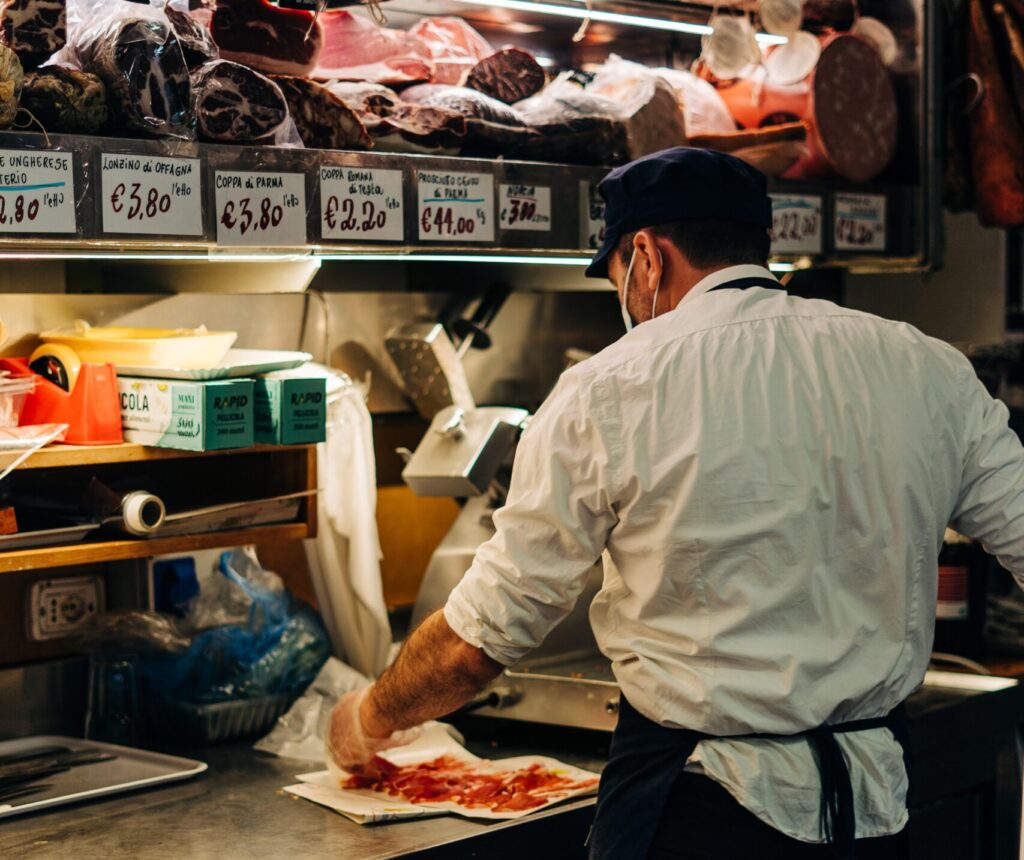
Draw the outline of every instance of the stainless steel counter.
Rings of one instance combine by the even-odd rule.
[[[239,858],[370,860],[399,857],[433,848],[445,857],[471,856],[479,842],[517,844],[528,852],[532,840],[548,840],[552,832],[565,831],[569,822],[584,836],[594,799],[576,801],[516,822],[480,823],[451,816],[385,825],[361,826],[328,809],[286,794],[281,787],[294,782],[294,775],[314,769],[306,763],[255,754],[246,742],[198,750],[173,749],[176,753],[204,760],[210,765],[209,772],[190,782],[0,822],[0,858],[30,858],[36,860],[89,860],[127,858],[134,860],[231,860]],[[528,751],[520,745],[496,744],[486,740],[469,746],[481,756],[504,757]],[[580,766],[600,770],[600,758],[533,746],[532,751],[555,755]],[[540,856],[549,856],[539,844]]]

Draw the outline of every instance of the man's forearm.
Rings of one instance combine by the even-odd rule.
[[[504,667],[486,655],[482,650],[468,644],[452,631],[441,610],[427,618],[406,641],[397,659],[380,677],[363,703],[361,716],[365,729],[373,736],[384,737],[395,731],[408,728],[450,713],[471,700],[476,693],[499,674]]]

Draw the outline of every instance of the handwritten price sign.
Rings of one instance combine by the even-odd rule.
[[[822,198],[818,196],[800,195],[771,195],[773,216],[772,239],[772,252],[779,254],[821,255],[823,248],[822,211]]]
[[[551,228],[551,191],[549,187],[502,184],[499,190],[499,218],[501,229],[550,232]]]
[[[321,203],[321,234],[324,239],[354,239],[370,241],[404,241],[404,216],[402,171],[398,170],[322,166],[320,171]]]
[[[76,228],[73,159],[70,153],[0,150],[0,233],[76,233]]]
[[[605,234],[605,204],[598,192],[598,186],[594,183],[583,181],[579,183],[580,223],[580,247],[587,250],[595,250],[600,247],[604,240]]]
[[[493,242],[495,236],[494,217],[494,185],[492,176],[478,173],[421,172],[417,174],[419,239],[429,241]]]
[[[217,171],[215,177],[215,194],[217,218],[217,243],[226,246],[301,246],[306,244],[305,178],[303,174],[288,173]]]
[[[173,158],[112,154],[103,154],[102,159],[102,218],[104,233],[153,235],[198,236],[202,234],[200,161],[193,158]]]
[[[835,211],[834,229],[835,245],[836,250],[861,251],[884,251],[887,243],[886,228],[886,197],[882,195],[869,195],[837,194],[834,201]]]

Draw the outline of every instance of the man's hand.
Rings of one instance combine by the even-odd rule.
[[[381,751],[411,742],[419,733],[418,729],[376,734],[366,724],[362,716],[365,702],[372,687],[366,687],[347,694],[341,698],[332,713],[326,741],[328,755],[339,767],[348,772],[357,772]]]
[[[481,650],[465,642],[450,628],[442,611],[431,614],[409,637],[396,660],[372,686],[344,695],[335,707],[325,741],[330,759],[347,771],[366,765],[380,751],[410,742],[414,737],[407,730],[452,712],[473,698],[476,693],[502,671],[503,666],[490,658]]]

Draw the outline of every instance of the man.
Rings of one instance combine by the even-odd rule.
[[[445,607],[411,635],[397,661],[373,686],[340,701],[328,743],[339,765],[356,767],[398,739],[392,733],[449,712],[536,645],[569,611],[594,560],[603,555],[606,580],[591,609],[592,625],[623,692],[620,719],[601,784],[591,857],[782,858],[895,857],[897,833],[906,825],[907,776],[900,741],[900,704],[923,680],[933,635],[938,553],[947,523],[978,539],[1016,574],[1024,573],[1024,454],[1002,405],[988,397],[964,356],[906,325],[787,294],[766,268],[771,210],[762,174],[730,156],[679,147],[614,170],[600,187],[607,204],[607,238],[587,274],[610,277],[619,292],[628,334],[598,355],[566,372],[521,439],[507,505],[495,515],[496,536],[483,547]]]

